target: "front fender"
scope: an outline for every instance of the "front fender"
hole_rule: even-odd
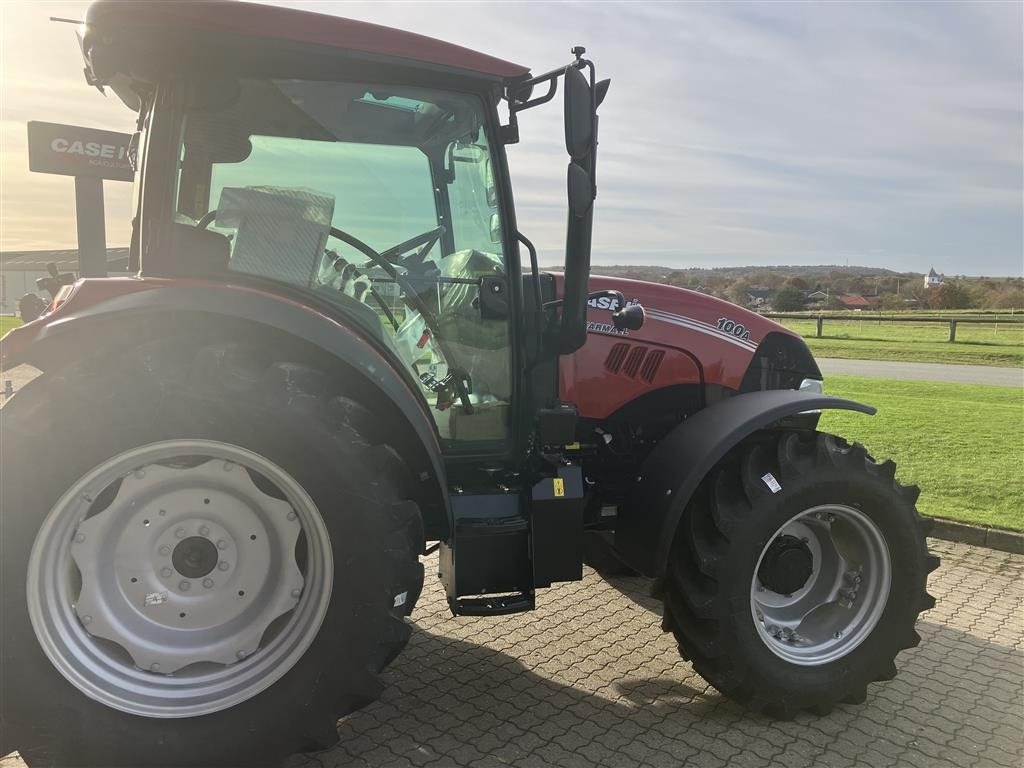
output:
[[[628,564],[639,572],[656,577],[664,573],[675,531],[694,492],[711,469],[733,448],[751,434],[784,418],[809,410],[842,409],[874,414],[877,409],[853,401],[796,390],[770,390],[742,394],[726,399],[698,412],[670,432],[652,451],[642,465],[632,496],[620,509],[616,530],[615,547]]]

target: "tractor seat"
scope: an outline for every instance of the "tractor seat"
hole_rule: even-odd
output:
[[[183,223],[173,223],[171,235],[171,248],[173,257],[167,267],[162,271],[172,277],[218,277],[223,279],[227,271],[230,257],[230,243],[227,237],[222,234],[206,229],[197,229],[194,225]]]

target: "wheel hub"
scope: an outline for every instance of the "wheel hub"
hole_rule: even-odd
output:
[[[805,585],[813,570],[813,556],[805,541],[792,535],[780,535],[772,542],[765,553],[758,571],[758,576],[763,586],[779,594],[788,595],[798,591]]]
[[[151,464],[124,478],[110,506],[79,524],[71,552],[83,579],[75,610],[89,633],[121,645],[140,668],[167,673],[198,662],[235,663],[253,653],[270,623],[296,605],[304,583],[293,554],[301,527],[290,504],[260,492],[245,469],[230,462],[212,460],[188,467]]]
[[[750,597],[752,618],[760,638],[773,653],[791,663],[808,666],[827,664],[848,654],[868,636],[880,619],[888,598],[891,576],[891,559],[885,539],[877,525],[863,511],[849,506],[833,504],[808,509],[796,515],[779,528],[762,551],[752,578]]]
[[[29,558],[27,591],[29,615],[41,647],[61,674],[90,698],[131,714],[152,717],[194,717],[228,708],[266,689],[288,671],[311,644],[328,609],[333,581],[333,560],[328,530],[312,499],[295,479],[267,458],[234,445],[199,439],[151,443],[114,457],[80,479],[60,499],[42,524]],[[111,499],[105,507],[96,509],[98,498]],[[262,479],[257,486],[250,471]]]
[[[173,566],[180,575],[189,578],[201,578],[213,571],[218,562],[218,550],[213,542],[203,536],[192,536],[180,542],[174,549],[171,557]]]

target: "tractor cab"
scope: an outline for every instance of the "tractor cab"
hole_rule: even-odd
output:
[[[307,294],[368,334],[415,383],[446,443],[502,443],[508,439],[511,421],[513,313],[507,296],[517,268],[506,256],[502,210],[494,169],[498,162],[487,131],[487,105],[480,95],[437,89],[320,80],[243,77],[185,88],[179,164],[170,230],[174,249],[165,266],[173,275],[259,282]]]
[[[301,14],[257,7],[246,17],[228,4],[97,4],[92,5],[83,45],[88,78],[111,87],[139,112],[140,201],[131,261],[141,276],[223,280],[295,295],[363,332],[402,373],[431,414],[440,440],[449,454],[519,456],[534,430],[538,408],[558,395],[553,374],[539,392],[528,374],[540,362],[583,344],[596,150],[596,108],[608,85],[594,82],[594,68],[578,48],[571,64],[533,79],[524,67],[413,34],[339,18],[300,27]],[[566,296],[556,302],[550,275],[543,284],[531,244],[517,229],[503,147],[518,140],[517,113],[552,99],[560,80],[565,80],[566,145],[570,155]],[[534,256],[523,275],[519,255],[521,242]],[[536,85],[547,87],[546,95],[532,97]],[[230,16],[231,27],[209,21]]]

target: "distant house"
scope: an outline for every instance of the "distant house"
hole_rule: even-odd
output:
[[[776,292],[771,289],[752,289],[747,292],[748,302],[748,306],[755,308],[763,308],[767,306]]]
[[[814,290],[805,293],[806,305],[811,306],[824,304],[828,300],[829,296],[826,291],[818,290]]]
[[[862,295],[841,295],[838,299],[844,308],[854,310],[861,310],[870,308],[874,303],[869,299],[863,296]]]
[[[944,282],[944,275],[936,272],[932,267],[928,273],[924,278],[924,286],[926,289],[939,286]]]

